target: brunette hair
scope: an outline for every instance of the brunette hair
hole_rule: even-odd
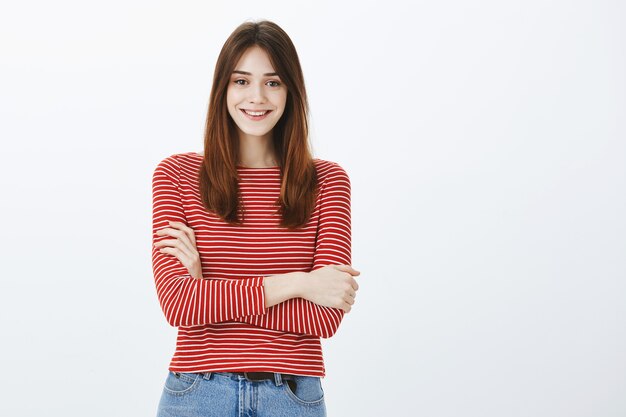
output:
[[[281,226],[293,229],[305,226],[314,208],[318,185],[317,174],[309,147],[308,120],[309,109],[302,70],[296,50],[289,36],[276,24],[266,19],[256,22],[246,22],[237,27],[224,44],[216,62],[205,127],[203,163],[199,173],[200,196],[206,209],[214,212],[223,220],[231,224],[240,225],[243,220],[243,208],[239,196],[237,165],[239,161],[239,140],[237,130],[226,106],[226,94],[232,71],[242,55],[248,48],[257,45],[266,52],[273,67],[287,89],[286,105],[283,113],[273,129],[273,142],[277,163],[280,168],[281,182],[280,196],[277,201],[279,213],[282,217]]]

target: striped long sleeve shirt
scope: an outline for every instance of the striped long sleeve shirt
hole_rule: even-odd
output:
[[[265,276],[298,271],[308,272],[332,264],[351,264],[350,180],[344,169],[336,163],[314,158],[320,189],[311,218],[304,227],[294,230],[281,227],[276,201],[280,193],[280,167],[260,168],[237,167],[241,200],[245,211],[243,225],[237,226],[228,224],[202,206],[197,177],[204,157],[194,152],[169,155],[158,163],[152,178],[153,202],[153,243],[173,237],[155,233],[172,221],[181,222],[193,229],[202,266],[203,279],[193,278],[177,257],[152,246],[152,264],[158,301],[168,323],[178,328],[176,347],[168,369],[175,372],[265,371],[324,377],[325,373],[320,338],[329,338],[335,334],[344,316],[344,310],[318,305],[298,296],[266,309],[263,282]]]

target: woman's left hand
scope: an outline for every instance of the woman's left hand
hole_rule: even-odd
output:
[[[193,229],[180,222],[168,221],[170,226],[156,231],[158,236],[166,235],[174,237],[174,239],[166,239],[155,243],[154,246],[160,248],[160,252],[169,254],[175,256],[187,269],[192,277],[198,279],[203,279],[202,269],[200,257],[196,247],[196,241]]]

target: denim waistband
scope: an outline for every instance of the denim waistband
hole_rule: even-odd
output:
[[[209,380],[214,373],[222,377],[226,377],[234,381],[247,380],[251,382],[261,382],[266,380],[270,380],[274,382],[276,386],[282,385],[282,381],[289,380],[295,380],[297,375],[273,372],[262,372],[266,374],[266,379],[259,380],[257,379],[258,375],[254,375],[260,372],[232,372],[222,371],[214,372],[211,371],[207,372],[195,372],[205,379]],[[249,379],[248,374],[253,374]],[[175,375],[181,373],[174,372]]]

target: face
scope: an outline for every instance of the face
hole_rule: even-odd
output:
[[[230,79],[227,90],[227,108],[238,129],[240,137],[244,135],[254,137],[271,138],[272,130],[280,118],[284,111],[287,95],[287,90],[273,68],[266,52],[258,46],[252,46],[244,53],[236,65]]]

